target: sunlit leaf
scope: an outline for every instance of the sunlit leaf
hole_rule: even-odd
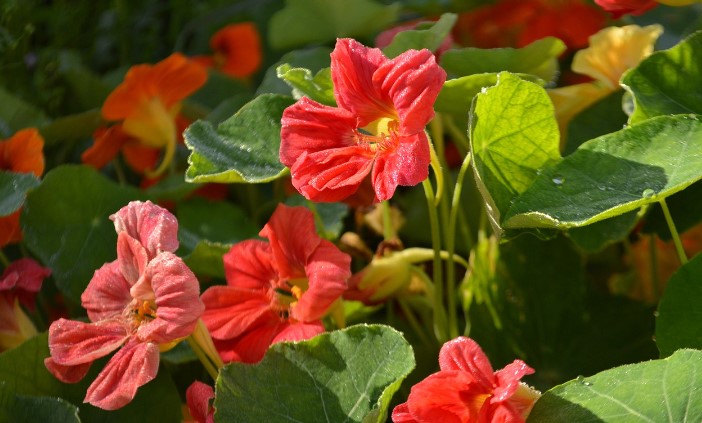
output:
[[[280,65],[287,64],[294,68],[300,68],[307,69],[315,73],[330,66],[330,56],[332,49],[325,46],[319,46],[311,48],[291,51],[285,54],[281,57],[280,61],[268,68],[261,84],[256,91],[256,95],[268,93],[275,94],[280,94],[288,96],[292,96],[292,88],[284,81],[277,77],[277,69]]]
[[[301,68],[292,68],[288,63],[280,65],[277,69],[277,76],[292,87],[292,94],[294,98],[298,99],[305,96],[313,100],[326,105],[335,106],[336,102],[334,96],[330,68],[321,69],[314,77],[309,69]]]

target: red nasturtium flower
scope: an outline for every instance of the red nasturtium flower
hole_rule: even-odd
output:
[[[36,177],[41,177],[44,171],[45,165],[43,151],[44,141],[36,128],[29,128],[18,131],[10,138],[0,142],[0,170],[18,173],[33,173]],[[19,223],[21,208],[11,214],[6,216],[0,217],[0,248],[11,243],[15,243],[21,241],[22,235]]]
[[[280,204],[259,234],[269,241],[247,240],[236,244],[223,256],[227,285],[210,287],[203,293],[202,298],[206,308],[202,318],[210,332],[214,342],[224,361],[239,361],[252,363],[260,361],[270,345],[277,342],[307,339],[324,331],[321,319],[347,288],[347,281],[350,276],[350,257],[342,252],[332,243],[319,237],[316,233],[312,212],[303,207],[291,207]]]
[[[386,58],[379,49],[365,47],[353,39],[339,39],[331,56],[331,73],[337,107],[326,106],[304,97],[283,112],[282,123],[280,157],[282,163],[291,169],[292,182],[296,189],[308,199],[323,202],[340,201],[356,192],[366,178],[370,176],[377,201],[386,200],[392,197],[398,185],[410,186],[418,184],[427,178],[430,161],[430,146],[423,129],[434,116],[433,104],[446,78],[446,73],[437,65],[434,55],[428,50],[410,50],[393,59]]]
[[[68,383],[77,382],[84,377],[93,361],[119,349],[87,390],[85,401],[103,409],[116,409],[130,403],[138,388],[153,379],[157,374],[160,349],[166,349],[192,333],[204,307],[199,298],[199,283],[195,276],[180,258],[173,253],[178,247],[176,218],[167,211],[149,202],[135,202],[130,203],[112,216],[118,236],[116,260],[106,264],[97,270],[80,299],[92,323],[61,319],[52,323],[49,330],[49,345],[51,356],[45,360],[46,367],[57,378]]]
[[[22,258],[11,263],[4,271],[0,277],[0,352],[17,346],[37,333],[36,328],[21,308],[20,304],[30,310],[34,310],[34,299],[44,280],[51,274],[51,270],[42,266],[31,258]]]
[[[494,372],[489,360],[477,343],[470,338],[460,337],[443,344],[439,356],[440,371],[429,376],[411,388],[407,402],[396,406],[392,414],[393,423],[441,422],[448,423],[493,422],[523,423],[540,394],[520,381],[523,376],[535,372],[521,360],[516,360],[502,369]]]
[[[197,56],[192,59],[204,66],[216,69],[227,75],[237,78],[246,78],[258,70],[262,62],[262,52],[260,36],[255,25],[249,21],[226,26],[215,33],[210,40],[210,45],[215,54],[211,56]]]
[[[133,66],[127,73],[124,80],[108,97],[103,105],[101,112],[106,120],[119,122],[110,128],[96,132],[94,145],[83,153],[81,161],[99,168],[114,158],[118,151],[122,150],[128,162],[135,170],[154,175],[161,173],[172,160],[181,129],[178,121],[182,100],[192,94],[204,84],[207,78],[207,72],[201,65],[197,64],[177,52],[155,65],[144,64]],[[155,169],[151,167],[144,169],[147,164],[153,166],[155,157],[163,153],[161,164]]]

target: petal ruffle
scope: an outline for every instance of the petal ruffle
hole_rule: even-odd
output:
[[[60,365],[68,366],[89,363],[112,352],[125,342],[129,337],[127,329],[122,322],[115,320],[104,321],[90,324],[61,318],[51,324],[49,330],[48,345],[54,362]]]
[[[534,370],[521,360],[515,360],[514,362],[497,371],[494,375],[497,383],[497,385],[494,390],[494,396],[490,401],[494,403],[508,400],[516,392],[519,387],[521,378],[526,375],[534,373]]]
[[[150,202],[133,201],[109,217],[114,223],[115,229],[118,233],[124,231],[133,238],[141,242],[149,254],[149,258],[152,258],[161,251],[168,251],[173,252],[177,249],[179,244],[177,239],[178,223],[175,217],[167,210]]]
[[[110,318],[119,317],[132,300],[130,292],[130,283],[123,277],[118,260],[105,264],[94,273],[93,277],[85,290],[81,296],[81,303],[86,310],[91,321],[96,322]]]
[[[156,344],[149,342],[140,342],[136,339],[132,339],[112,357],[88,389],[84,401],[102,409],[111,410],[121,408],[133,399],[138,388],[155,378],[158,370],[159,360],[159,350]]]
[[[477,343],[471,339],[466,337],[459,337],[445,343],[442,347],[439,354],[439,363],[442,371],[455,370],[466,372],[487,391],[491,391],[494,385],[495,378],[493,374],[493,369],[488,358]]]
[[[311,154],[303,153],[291,169],[292,183],[299,192],[308,199],[318,202],[334,202],[343,200],[355,193],[372,170],[373,160],[365,154],[361,146],[341,148],[328,152],[319,152]]]
[[[266,242],[259,240],[245,240],[234,245],[228,252],[223,255],[223,260],[226,280],[229,286],[238,288],[256,290],[266,290],[271,288],[271,281],[278,279],[278,273],[274,263],[270,245]]]
[[[389,199],[393,196],[398,185],[407,186],[414,186],[425,180],[428,176],[430,161],[430,154],[429,143],[423,131],[414,135],[402,137],[396,149],[392,151],[378,156],[373,167],[372,174],[373,187],[377,198],[381,201]]]
[[[271,309],[271,300],[263,289],[258,291],[241,289],[230,286],[215,286],[208,288],[201,297],[206,309],[201,317],[213,338],[222,340],[235,338],[266,320],[278,321],[279,317]]]

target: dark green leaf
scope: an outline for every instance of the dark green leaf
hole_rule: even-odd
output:
[[[0,86],[0,130],[3,129],[9,130],[8,136],[24,128],[33,127],[39,127],[47,123],[49,119],[43,112],[32,105],[12,95]],[[2,128],[4,124],[7,128]]]
[[[622,108],[622,90],[618,90],[584,110],[574,117],[569,123],[567,133],[567,139],[563,154],[564,156],[572,153],[584,142],[606,134],[618,131],[624,127],[628,118]]]
[[[437,50],[444,40],[450,33],[457,20],[457,15],[450,13],[444,13],[437,22],[431,24],[426,28],[403,31],[395,35],[391,43],[387,46],[383,48],[383,53],[389,58],[393,58],[408,50],[412,49],[416,50],[427,49],[433,52]]]
[[[211,242],[206,240],[202,240],[196,244],[194,248],[187,256],[183,257],[186,264],[195,274],[213,277],[225,278],[225,274],[222,256],[230,250],[231,244],[226,244]]]
[[[339,331],[323,334],[306,341],[274,344],[260,363],[256,365],[233,363],[222,369],[216,385],[215,420],[221,422],[237,421],[266,422],[384,422],[390,399],[402,381],[414,367],[414,359],[411,347],[400,333],[388,326],[376,325],[358,325]]]
[[[36,397],[16,395],[5,387],[5,383],[0,381],[0,422],[15,423],[34,423],[41,422],[64,423],[80,423],[78,416],[78,409],[73,405],[60,398],[48,397]]]
[[[349,37],[354,38],[369,36],[393,23],[397,20],[400,9],[400,3],[387,5],[371,0],[356,0],[351,8],[345,3],[332,0],[287,0],[285,8],[276,13],[271,17],[269,31],[269,42],[274,49],[284,49],[311,43],[324,43],[333,40],[338,37]]]
[[[42,184],[28,195],[21,219],[25,242],[31,251],[40,258],[43,263],[52,269],[52,274],[61,292],[76,303],[80,303],[80,296],[87,286],[95,270],[116,258],[116,235],[113,224],[108,217],[132,200],[143,199],[144,195],[140,191],[133,188],[118,185],[107,179],[92,168],[86,166],[65,165],[56,168],[46,174]]]
[[[233,244],[256,236],[258,232],[242,209],[230,203],[218,201],[211,201],[200,198],[196,198],[179,204],[176,213],[179,223],[179,237],[183,248],[191,250],[202,240],[206,240],[224,244]]]
[[[34,174],[28,173],[17,173],[0,170],[0,216],[5,216],[11,214],[21,207],[24,202],[28,191],[38,186],[40,182]]]
[[[702,62],[699,58],[702,54],[702,31],[698,31],[671,49],[654,53],[644,60],[636,67],[628,71],[622,78],[622,85],[634,95],[635,109],[630,118],[630,123],[636,123],[655,116],[687,113],[702,114]]]
[[[53,145],[60,141],[69,140],[77,140],[91,137],[94,131],[104,122],[99,109],[93,109],[80,113],[61,117],[56,119],[50,123],[45,125],[40,128],[40,132],[44,138],[46,145]]]
[[[702,352],[694,350],[680,350],[667,359],[627,365],[601,372],[591,377],[577,379],[556,387],[545,393],[537,402],[527,421],[540,423],[559,422],[579,423],[592,422],[702,422],[702,396],[698,394],[702,381]]]
[[[288,197],[286,204],[293,206],[304,206],[310,209],[315,215],[315,220],[317,232],[323,237],[329,239],[335,239],[339,237],[343,229],[343,221],[348,214],[349,209],[348,205],[341,203],[315,203],[310,201],[299,195]]]
[[[184,134],[186,144],[192,152],[188,160],[189,166],[186,172],[186,181],[191,182],[237,182],[256,183],[267,182],[278,178],[286,172],[286,167],[281,164],[279,158],[281,119],[283,110],[294,102],[292,98],[273,94],[265,94],[256,98],[240,109],[236,114],[219,125],[216,130],[209,122],[197,121],[188,128]]]
[[[702,296],[702,286],[700,282],[702,278],[702,255],[698,255],[680,268],[669,280],[658,308],[658,316],[656,320],[656,342],[662,357],[670,356],[675,350],[682,348],[691,348],[702,349],[702,311],[699,306]]]
[[[620,241],[626,238],[638,222],[640,216],[636,210],[607,219],[599,221],[588,226],[572,228],[568,232],[569,237],[581,248],[588,252],[597,252],[609,244]]]

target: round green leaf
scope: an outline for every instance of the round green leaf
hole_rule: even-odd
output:
[[[680,350],[667,359],[622,366],[599,373],[591,377],[577,379],[558,386],[545,393],[536,403],[527,422],[551,423],[620,422],[632,423],[637,422],[702,422],[702,351],[692,350]]]
[[[188,159],[189,166],[185,176],[187,182],[216,182],[231,183],[236,182],[257,183],[268,182],[282,176],[286,171],[286,167],[279,162],[281,119],[284,109],[293,104],[294,100],[289,97],[271,94],[263,94],[245,105],[233,116],[220,124],[216,130],[209,121],[196,121],[184,132],[185,143],[192,152]]]
[[[273,345],[259,364],[253,365],[233,363],[223,368],[216,383],[215,420],[221,422],[239,421],[258,422],[384,422],[390,399],[397,390],[401,382],[414,367],[414,356],[411,347],[398,331],[388,326],[376,325],[358,325],[339,331],[323,334],[306,341],[291,343],[280,343]]]
[[[28,173],[17,173],[5,171],[0,171],[0,216],[6,216],[14,212],[21,207],[25,199],[27,192],[39,185],[39,181],[34,174]]]

